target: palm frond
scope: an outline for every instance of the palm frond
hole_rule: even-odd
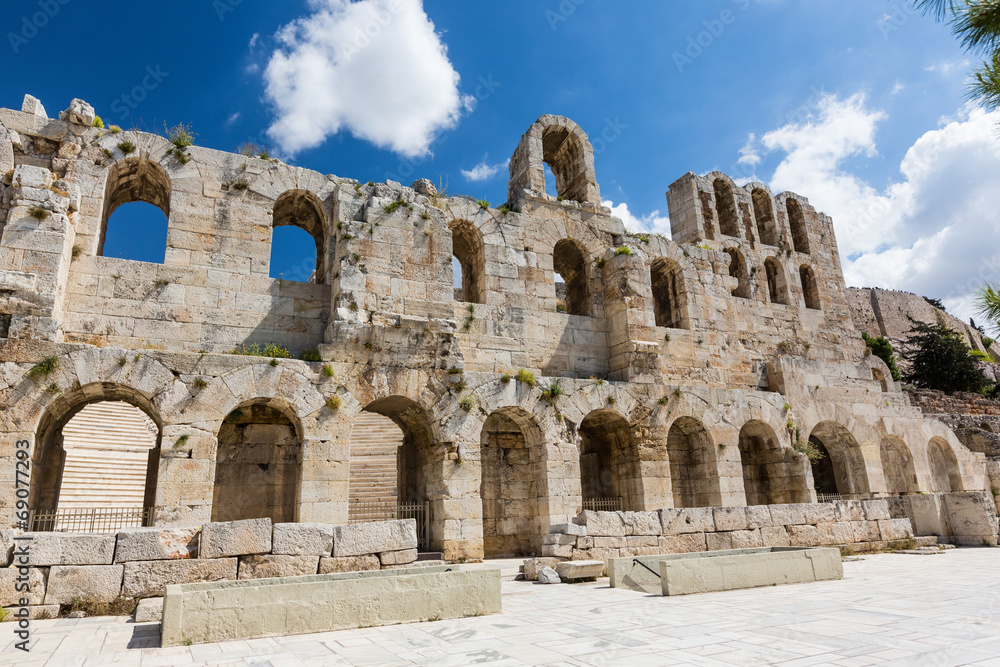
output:
[[[1000,51],[996,51],[991,58],[973,71],[971,84],[968,95],[969,99],[977,102],[989,111],[1000,109]]]
[[[986,283],[979,290],[974,303],[977,315],[981,316],[987,320],[996,328],[1000,328],[1000,285],[996,284]]]

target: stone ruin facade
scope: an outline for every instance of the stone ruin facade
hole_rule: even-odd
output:
[[[796,193],[774,194],[760,182],[739,186],[722,173],[684,175],[668,188],[672,239],[631,233],[602,206],[591,144],[583,130],[567,118],[543,115],[523,136],[510,163],[509,203],[501,208],[436,192],[430,182],[366,184],[281,163],[199,147],[178,148],[159,135],[94,128],[94,110],[78,99],[55,120],[30,96],[21,110],[0,109],[0,479],[4,525],[16,525],[18,442],[30,452],[30,509],[57,510],[65,458],[62,429],[85,405],[120,400],[142,409],[159,431],[147,468],[145,502],[155,526],[179,527],[248,519],[345,525],[351,510],[351,427],[367,413],[388,417],[403,431],[395,468],[399,502],[427,503],[429,547],[449,561],[541,552],[550,527],[570,523],[583,508],[652,511],[670,508],[737,507],[988,489],[985,457],[966,448],[943,422],[923,417],[864,344],[852,320],[832,222]],[[137,200],[159,207],[170,221],[163,265],[103,256],[106,222],[117,207]],[[272,229],[284,225],[299,226],[316,240],[315,278],[307,284],[268,277]],[[318,354],[319,362],[228,354],[240,345],[269,342]],[[454,298],[453,256],[462,266],[461,298]],[[545,192],[545,164],[555,175],[557,193]],[[557,298],[556,275],[565,282],[565,300]],[[811,465],[809,448],[825,454]]]

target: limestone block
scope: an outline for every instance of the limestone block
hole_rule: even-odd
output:
[[[442,567],[446,565],[445,560],[427,560],[395,565],[386,565],[381,568],[384,570],[408,570],[421,569],[435,567]]]
[[[742,549],[763,547],[764,545],[760,529],[747,530],[735,531],[731,533],[733,549]]]
[[[540,570],[545,567],[550,567],[554,568],[557,563],[562,562],[556,558],[531,558],[524,561],[523,571],[525,580],[530,581],[536,581]]]
[[[24,113],[30,114],[47,119],[48,117],[46,112],[41,102],[33,96],[26,94],[23,99],[21,111]]]
[[[13,557],[15,531],[11,529],[0,530],[0,567],[6,567],[11,564]]]
[[[156,597],[154,598],[147,598],[140,601],[136,609],[134,617],[136,623],[155,622],[159,622],[162,620],[163,604],[163,597]]]
[[[832,502],[835,512],[837,521],[848,521],[852,522],[865,520],[864,511],[860,501],[854,500],[841,500]]]
[[[333,557],[341,557],[363,555],[417,548],[416,520],[412,519],[339,526],[334,528]]]
[[[631,548],[654,547],[658,546],[659,540],[659,536],[629,536],[625,538],[625,546]]]
[[[263,554],[265,555],[248,555],[239,557],[238,574],[238,579],[256,579],[313,575],[318,573],[319,556],[314,555],[304,556]]]
[[[587,526],[570,523],[568,524],[558,524],[550,526],[548,533],[551,534],[561,534],[579,536],[587,536]]]
[[[48,568],[29,568],[27,574],[28,591],[17,591],[18,586],[23,587],[24,581],[20,568],[0,568],[0,606],[6,607],[19,606],[22,599],[26,599],[30,605],[41,605],[44,601]]]
[[[820,545],[826,546],[835,545],[844,545],[856,542],[853,525],[849,522],[823,522],[815,524],[819,535]]]
[[[278,555],[305,555],[328,556],[332,553],[334,528],[332,525],[319,523],[279,523],[273,525],[273,532],[272,553]]]
[[[660,511],[662,530],[662,535],[675,535],[687,533],[708,533],[716,531],[713,510],[709,508],[680,508],[678,509],[664,509]]]
[[[777,525],[789,526],[794,525],[802,525],[806,523],[805,516],[805,508],[809,505],[805,504],[783,504],[781,505],[773,505],[769,507],[773,523]]]
[[[707,551],[723,551],[733,549],[732,534],[731,532],[718,532],[714,533],[706,533]]]
[[[888,520],[892,518],[890,514],[888,501],[885,499],[877,499],[873,500],[867,500],[861,501],[862,509],[866,520],[870,521],[877,520]]]
[[[588,537],[576,537],[576,547],[579,549],[590,549],[594,547],[594,538]]]
[[[236,580],[238,576],[238,559],[234,558],[215,559],[166,560],[129,562],[124,564],[123,594],[130,597],[149,597],[164,596],[166,585],[224,580]]]
[[[60,606],[53,603],[53,605],[32,605],[24,608],[28,609],[28,619],[33,620],[54,619],[58,617]]]
[[[662,549],[663,553],[689,553],[707,551],[706,533],[685,533],[677,535],[670,535],[662,537],[660,546]]]
[[[892,518],[908,518],[911,522],[916,536],[939,536],[948,534],[948,530],[942,494],[927,494],[925,495],[910,495],[888,499],[890,511]]]
[[[790,542],[790,546],[809,547],[814,547],[820,545],[820,539],[819,534],[815,526],[805,525],[792,525],[787,527]]]
[[[879,530],[879,525],[877,521],[852,521],[850,523],[854,533],[854,542],[876,542],[880,540],[881,536]]]
[[[101,602],[111,602],[120,596],[122,588],[124,565],[98,565],[96,566],[55,566],[50,569],[46,587],[45,604],[68,604],[75,598],[85,598],[89,597]]]
[[[208,523],[203,526],[200,540],[199,557],[203,559],[224,558],[233,556],[268,553],[271,549],[272,526],[270,518],[263,518],[238,521]]]
[[[989,492],[943,493],[942,500],[951,534],[959,544],[980,546],[984,545],[997,546],[1000,529],[994,503]]]
[[[837,516],[834,507],[831,503],[818,503],[814,504],[807,504],[803,506],[805,522],[807,524],[831,523],[837,521]]]
[[[623,537],[592,537],[594,548],[620,548],[628,546],[627,538]]]
[[[413,562],[417,560],[418,552],[416,548],[395,551],[383,552],[378,555],[382,566],[401,565],[405,565]]]
[[[593,537],[597,536],[606,537],[625,537],[625,526],[622,512],[599,512],[584,510],[574,519],[575,523],[586,527],[587,535]]]
[[[715,508],[713,512],[716,529],[718,531],[725,531],[744,530],[748,527],[746,511],[744,507],[726,507],[722,508]]]
[[[790,546],[790,540],[786,526],[765,526],[760,529],[762,542],[764,546],[775,547],[781,547]]]
[[[341,558],[325,557],[321,557],[319,565],[319,574],[326,574],[347,572],[380,570],[380,561],[378,557],[374,555],[366,555],[364,556],[340,557]]]
[[[143,561],[193,558],[197,557],[200,528],[178,528],[172,529],[150,528],[136,528],[119,531],[117,538],[114,562]]]
[[[587,560],[583,561],[566,561],[557,563],[554,568],[561,580],[597,579],[603,576],[606,566],[605,562],[600,560]]]
[[[657,536],[662,534],[662,527],[659,512],[623,512],[622,519],[626,536]]]
[[[539,583],[546,584],[557,584],[562,582],[556,570],[550,567],[545,567],[539,571],[537,579]]]
[[[909,539],[914,537],[912,525],[908,519],[891,519],[889,520],[882,520],[878,521],[881,538],[884,541]]]
[[[549,534],[544,537],[543,543],[546,544],[571,545],[576,545],[579,538],[573,535],[553,534]],[[597,538],[601,540],[605,538]]]
[[[573,546],[567,545],[543,545],[542,550],[542,556],[566,559],[572,558],[573,553]]]
[[[59,114],[59,119],[72,123],[79,124],[92,128],[96,115],[94,109],[89,103],[79,99],[73,99],[68,109]]]
[[[749,506],[745,508],[747,519],[747,527],[750,529],[760,528],[773,525],[769,506]]]
[[[35,566],[68,565],[110,565],[113,561],[116,539],[114,535],[100,535],[47,532],[36,532],[22,534],[22,543],[29,546],[29,564]]]

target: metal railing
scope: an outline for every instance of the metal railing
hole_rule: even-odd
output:
[[[418,549],[422,551],[428,551],[430,547],[430,539],[429,502],[404,504],[368,501],[353,501],[349,504],[348,523],[353,524],[414,518],[416,522],[418,545]]]
[[[826,503],[843,500],[866,500],[874,498],[875,496],[871,494],[852,494],[830,493],[823,493],[817,492],[817,503]]]
[[[29,510],[28,531],[94,533],[114,533],[123,528],[150,526],[153,522],[155,508],[132,507],[134,508],[70,508],[51,510]]]
[[[584,498],[582,506],[584,510],[597,511],[623,511],[623,499],[620,497],[607,497],[603,498]]]

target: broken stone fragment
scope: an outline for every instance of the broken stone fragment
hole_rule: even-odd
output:
[[[73,99],[68,109],[60,113],[59,119],[67,122],[84,125],[88,127],[93,126],[96,114],[92,106],[88,103],[80,99]]]
[[[428,179],[419,179],[412,184],[411,188],[421,195],[428,196],[434,196],[438,194],[434,183]]]
[[[561,583],[561,579],[558,573],[552,567],[546,567],[538,572],[538,582],[544,584],[556,584]]]
[[[24,96],[21,112],[31,114],[44,118],[48,118],[47,114],[43,106],[39,100],[33,96],[29,95]]]

